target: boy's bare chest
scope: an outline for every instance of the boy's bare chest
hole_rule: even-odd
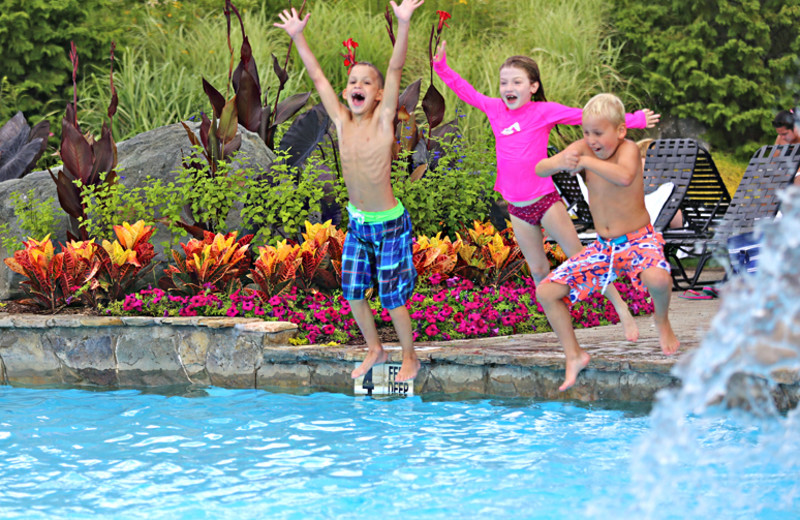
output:
[[[357,127],[349,125],[343,125],[339,138],[339,147],[344,159],[349,158],[357,158],[361,159],[379,154],[389,153],[394,136],[390,133],[383,130],[377,125],[361,126]]]

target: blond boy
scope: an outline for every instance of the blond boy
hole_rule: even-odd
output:
[[[412,232],[409,214],[394,195],[390,180],[392,146],[395,140],[393,124],[398,104],[401,74],[407,52],[410,17],[425,0],[404,0],[400,6],[390,2],[398,21],[396,40],[384,82],[379,71],[371,64],[357,64],[350,70],[347,86],[342,94],[347,105],[341,103],[304,38],[303,31],[311,14],[300,19],[296,9],[284,10],[279,16],[281,23],[273,24],[285,30],[292,39],[325,108],[337,131],[343,175],[350,201],[348,208],[350,218],[342,265],[343,290],[368,347],[368,352],[363,362],[351,374],[354,379],[365,374],[372,366],[385,362],[388,356],[379,339],[371,310],[365,298],[365,291],[373,285],[373,279],[377,279],[381,303],[388,310],[402,346],[403,360],[395,381],[408,381],[415,377],[421,365],[414,350],[411,320],[405,303],[413,291],[416,275],[411,256]]]
[[[538,163],[535,173],[544,177],[566,170],[576,175],[583,171],[589,193],[590,205],[598,239],[553,271],[537,289],[537,297],[564,349],[566,357],[566,377],[559,390],[564,391],[574,384],[578,375],[590,362],[590,355],[579,346],[573,328],[567,303],[585,299],[596,290],[604,291],[619,274],[629,276],[635,287],[649,289],[655,308],[654,316],[663,353],[670,356],[678,350],[679,344],[667,316],[672,284],[670,269],[663,252],[664,238],[652,228],[644,200],[642,166],[638,146],[626,138],[625,113],[622,102],[613,94],[599,94],[588,102],[583,111],[582,127],[584,138],[571,144],[563,151]]]

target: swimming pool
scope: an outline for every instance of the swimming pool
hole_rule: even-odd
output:
[[[714,481],[730,481],[730,467],[718,466],[693,467],[691,461],[679,464],[682,482],[666,507],[647,507],[650,489],[648,464],[657,464],[656,455],[669,457],[668,446],[660,455],[641,443],[651,431],[648,406],[617,403],[598,405],[518,399],[369,398],[332,394],[291,395],[254,390],[201,389],[170,396],[130,390],[99,392],[71,389],[28,389],[0,387],[0,518],[195,518],[449,518],[460,515],[475,518],[690,518],[788,518],[800,511],[797,475],[785,473],[774,459],[749,467],[735,478],[764,501],[743,504],[728,494],[742,491],[717,487]],[[727,413],[706,424],[705,451],[724,453],[746,449],[766,426],[745,425]]]

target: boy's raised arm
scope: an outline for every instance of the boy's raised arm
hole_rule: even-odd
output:
[[[275,23],[274,26],[284,29],[292,39],[320,97],[321,101],[329,116],[335,124],[342,119],[343,106],[340,102],[337,94],[324,74],[319,64],[307,43],[303,33],[310,16],[310,12],[301,20],[296,9],[292,8],[284,11],[278,15],[282,23]]]
[[[397,107],[397,100],[399,96],[401,76],[407,53],[410,21],[413,12],[424,3],[424,0],[404,0],[399,7],[393,0],[390,2],[398,21],[398,30],[395,43],[388,67],[383,91],[382,116],[389,118],[393,121]]]

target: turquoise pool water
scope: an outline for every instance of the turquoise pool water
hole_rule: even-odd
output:
[[[609,403],[598,405],[513,399],[438,400],[434,398],[383,399],[329,394],[295,395],[243,390],[204,389],[185,395],[168,396],[131,390],[107,392],[0,387],[0,518],[170,518],[444,518],[688,518],[702,512],[705,518],[796,518],[800,508],[797,492],[797,475],[784,474],[769,461],[736,478],[764,497],[763,503],[739,504],[728,495],[741,490],[714,487],[715,470],[725,482],[730,468],[703,467],[695,485],[681,485],[671,507],[646,508],[648,480],[632,476],[632,456],[651,427],[646,407]],[[707,450],[738,450],[758,433],[722,417],[707,424]],[[684,481],[695,469],[690,461],[682,467]]]

